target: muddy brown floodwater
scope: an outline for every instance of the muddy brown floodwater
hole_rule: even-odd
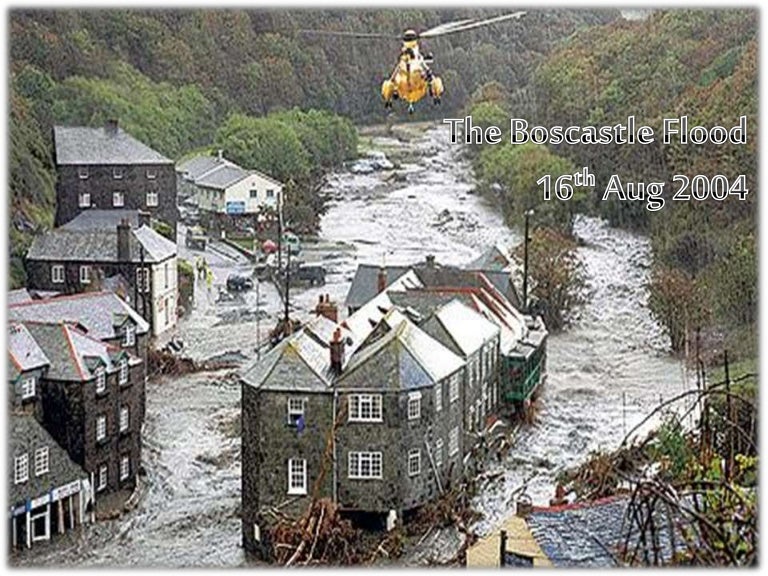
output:
[[[579,217],[575,231],[585,244],[578,251],[586,266],[593,297],[573,327],[549,340],[548,380],[542,390],[535,423],[520,432],[507,460],[489,464],[491,470],[503,470],[501,477],[485,488],[472,504],[484,515],[473,529],[485,535],[513,510],[512,493],[528,479],[528,492],[536,504],[546,504],[552,493],[552,480],[562,469],[581,463],[592,450],[611,448],[661,400],[691,387],[680,364],[669,356],[666,341],[647,309],[645,288],[651,251],[646,237],[611,228],[598,219]],[[18,560],[24,565],[105,566],[235,566],[248,564],[240,544],[239,388],[229,372],[225,371],[149,382],[144,442],[145,493],[137,509],[114,521],[101,522],[76,536],[56,541]],[[506,227],[497,211],[474,193],[470,170],[441,126],[408,143],[388,138],[374,138],[373,143],[403,159],[397,183],[385,173],[356,175],[345,172],[332,175],[325,190],[331,201],[322,222],[322,260],[328,271],[326,286],[293,294],[294,313],[304,317],[322,292],[342,303],[358,263],[408,264],[434,253],[438,262],[462,265],[472,260],[491,244],[515,245],[521,234]],[[229,273],[249,270],[248,262],[227,247],[216,243],[205,254],[215,273],[214,289],[210,295],[204,286],[196,286],[197,306],[178,328],[189,355],[199,360],[225,355],[254,359],[259,325],[263,333],[281,313],[280,301],[273,287],[261,285],[259,306],[254,291],[227,301],[216,298]],[[458,546],[458,540],[448,533],[439,541],[441,546]],[[405,560],[418,563],[418,554]]]

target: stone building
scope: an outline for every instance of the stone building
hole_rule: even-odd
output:
[[[81,213],[92,209],[111,210],[118,209],[142,210],[171,226],[175,235],[179,215],[176,198],[176,175],[174,162],[133,137],[120,128],[116,120],[106,122],[104,128],[54,126],[53,130],[54,158],[57,173],[55,226],[64,225]]]
[[[137,211],[115,211],[91,210],[78,216],[63,226],[36,236],[27,252],[26,261],[29,288],[48,291],[57,291],[68,294],[102,289],[106,281],[118,275],[129,288],[128,294],[131,304],[150,324],[154,335],[162,334],[176,325],[178,301],[177,262],[177,246],[149,227]]]

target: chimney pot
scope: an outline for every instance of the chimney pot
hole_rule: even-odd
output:
[[[377,290],[379,294],[384,291],[387,285],[387,272],[384,267],[380,267],[379,270],[377,280]]]
[[[426,262],[427,266],[431,268],[434,267],[435,263],[435,256],[430,254],[426,256]]]
[[[223,149],[218,149],[217,152],[217,157],[219,161],[222,161],[223,159]]]
[[[119,126],[119,122],[117,118],[111,118],[106,120],[105,125],[105,131],[108,133],[113,134],[117,133]]]
[[[330,355],[330,367],[332,372],[337,375],[341,373],[343,364],[345,343],[341,338],[341,331],[338,327],[334,332],[332,341],[329,343]]]

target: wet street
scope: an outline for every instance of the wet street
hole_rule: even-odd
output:
[[[588,271],[593,298],[574,327],[549,339],[548,380],[541,393],[535,424],[521,431],[507,460],[490,466],[505,471],[499,482],[487,487],[474,504],[485,516],[474,528],[483,535],[512,511],[509,494],[530,477],[528,492],[536,504],[546,504],[553,492],[552,481],[559,471],[582,461],[593,449],[617,447],[624,435],[664,398],[687,388],[680,363],[668,357],[665,339],[645,307],[650,248],[645,237],[610,228],[594,218],[579,218],[575,231],[586,243],[579,251]],[[247,564],[240,543],[239,388],[230,370],[149,382],[143,456],[145,493],[136,509],[117,520],[101,522],[73,538],[56,541],[21,560],[22,564],[80,566],[233,566]],[[522,235],[506,227],[500,215],[483,199],[474,194],[468,165],[459,159],[459,147],[449,144],[447,131],[441,127],[408,144],[385,138],[374,140],[389,152],[401,149],[400,179],[388,179],[387,173],[331,175],[325,191],[330,199],[328,212],[322,219],[321,246],[305,249],[308,259],[321,260],[328,271],[326,286],[296,292],[291,296],[296,315],[304,319],[320,294],[329,293],[341,306],[358,263],[406,264],[433,253],[439,263],[466,265],[492,244],[517,245]],[[204,254],[215,275],[213,290],[197,282],[195,307],[180,324],[177,334],[185,344],[185,353],[197,360],[226,357],[249,362],[283,308],[274,287],[263,283],[259,289],[232,298],[218,295],[230,273],[250,271],[248,260],[217,241]],[[183,229],[179,255],[192,260],[196,254],[183,247]]]

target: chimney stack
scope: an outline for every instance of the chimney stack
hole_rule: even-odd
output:
[[[117,118],[111,118],[106,120],[105,125],[105,131],[109,134],[113,135],[117,133],[119,125],[119,122]]]
[[[426,256],[426,264],[428,268],[434,268],[435,266],[435,256],[431,254]]]
[[[525,493],[521,494],[516,503],[516,516],[523,518],[527,518],[533,510],[533,506],[531,498]]]
[[[130,241],[131,227],[129,221],[124,217],[117,226],[117,254],[119,262],[126,262],[130,261]]]
[[[222,161],[223,159],[223,149],[218,149],[217,153],[217,157],[219,161]]]
[[[384,291],[387,285],[387,271],[383,266],[379,268],[377,279],[377,292],[380,293]]]
[[[325,296],[321,295],[319,296],[319,300],[315,310],[315,313],[328,319],[334,323],[338,323],[338,307],[335,302],[331,302],[330,297],[327,293]]]
[[[330,366],[332,373],[337,375],[341,373],[344,359],[344,352],[345,344],[341,337],[341,329],[337,328],[333,334],[333,338],[329,344],[330,348]]]

